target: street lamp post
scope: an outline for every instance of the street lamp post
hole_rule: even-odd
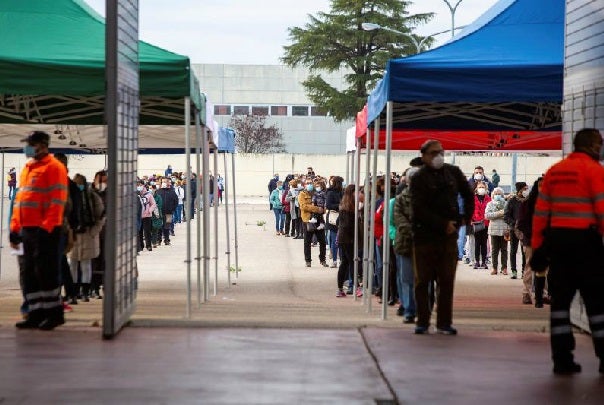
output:
[[[464,0],[457,0],[457,2],[455,5],[451,5],[450,0],[443,0],[447,5],[448,6],[451,13],[452,25],[450,32],[451,30],[451,34],[452,38],[454,36],[454,32],[456,28],[455,25],[455,13],[459,4]]]
[[[417,53],[422,52],[422,46],[426,43],[424,42],[434,36],[454,31],[452,30],[447,30],[434,33],[423,38],[419,42],[413,35],[406,33],[388,27],[384,27],[378,24],[366,22],[361,24],[362,29],[366,31],[383,30],[391,32],[408,37],[413,43],[416,48]],[[465,26],[455,27],[455,30],[465,28]]]

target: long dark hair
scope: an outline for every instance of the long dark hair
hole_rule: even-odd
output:
[[[534,213],[535,207],[539,192],[539,185],[542,181],[544,177],[539,177],[534,183],[530,191],[526,201],[528,208],[528,212],[531,218],[533,218],[532,217]]]
[[[345,188],[344,193],[339,206],[339,211],[344,211],[355,212],[355,190],[356,188],[354,184],[350,184]]]
[[[332,184],[330,188],[333,190],[341,193],[343,191],[342,188],[342,184],[344,180],[342,177],[338,176],[333,176],[330,180]]]

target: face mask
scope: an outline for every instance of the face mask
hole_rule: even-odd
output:
[[[97,189],[100,191],[104,191],[106,189],[107,185],[106,183],[101,183],[97,185]]]
[[[505,198],[501,195],[495,195],[494,198],[496,201],[503,201],[504,199]]]
[[[483,175],[479,173],[475,174],[474,175],[474,179],[479,181],[483,179]]]
[[[436,169],[437,170],[443,167],[444,163],[444,156],[442,155],[437,155],[432,159],[431,164],[432,168]]]
[[[78,185],[78,187],[80,191],[84,191],[85,187],[85,185],[80,185],[82,184]]]
[[[527,198],[530,192],[528,189],[527,190],[523,190],[522,192],[522,196],[525,198]]]
[[[27,158],[31,158],[35,157],[36,154],[35,149],[33,146],[29,145],[25,145],[23,148],[23,151],[25,155]]]
[[[311,184],[310,184],[306,186],[306,190],[310,192],[312,192],[314,190],[314,186]]]
[[[363,202],[359,202],[359,209],[362,209],[364,205],[364,203]]]
[[[344,182],[342,182],[342,188],[344,188],[348,185],[347,184],[344,180]]]
[[[183,175],[182,177],[181,175],[181,180],[185,180],[186,178],[187,177]]]
[[[297,186],[298,188],[302,188],[302,184],[300,183],[298,183]]]
[[[162,189],[164,189],[168,188],[168,184],[164,183],[162,183],[161,186]]]
[[[137,186],[137,191],[140,192],[144,189],[143,188],[142,186]]]
[[[278,186],[278,189],[281,190],[283,189],[283,186]]]
[[[151,187],[152,186],[156,184],[156,183],[152,181],[153,182],[150,182]]]
[[[483,196],[486,194],[486,189],[484,188],[477,188],[477,194]]]
[[[322,188],[321,187],[317,187],[316,190],[318,192],[322,191]]]

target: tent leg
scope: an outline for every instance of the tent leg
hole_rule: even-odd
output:
[[[349,174],[350,170],[350,154],[347,150],[346,152],[346,166],[345,179],[346,183],[350,183],[350,178]]]
[[[387,320],[387,305],[389,293],[390,253],[391,249],[389,229],[390,217],[391,179],[390,181],[391,165],[392,131],[393,102],[389,101],[387,104],[386,131],[386,152],[385,157],[386,161],[385,180],[383,215],[383,222],[384,226],[383,231],[382,245],[383,249],[382,257],[383,261],[382,288],[382,320]]]
[[[376,210],[377,180],[377,165],[379,146],[379,135],[380,127],[379,118],[375,120],[373,148],[373,155],[371,179],[371,199],[370,216],[373,216]],[[373,280],[376,267],[375,254],[375,223],[372,217],[369,235],[369,259],[370,271],[368,283],[369,294],[371,294],[373,290]],[[368,298],[367,312],[371,314],[372,308],[372,300]]]
[[[198,213],[196,223],[196,254],[195,261],[196,259],[197,282],[197,307],[201,308],[201,302],[206,300],[205,290],[201,287],[207,283],[207,278],[204,272],[203,276],[201,276],[201,264],[202,254],[201,241],[202,231],[199,212]],[[198,177],[200,172],[202,140],[202,131],[200,119],[199,120],[199,124],[196,120],[196,173]],[[197,183],[196,184],[198,190],[199,188],[199,176]],[[198,192],[197,195],[201,196]],[[191,212],[189,211],[189,217]]]
[[[358,239],[359,231],[359,224],[358,217],[360,198],[359,199],[360,193],[359,194],[360,185],[358,182],[355,185],[356,192],[355,193],[355,213],[354,236],[354,255],[353,278],[353,297],[354,301],[357,301],[357,296],[356,292],[358,287],[359,261],[359,243]],[[360,142],[358,138],[356,140],[355,158],[356,160],[356,171],[355,179],[358,179],[360,176]]]
[[[517,177],[518,157],[518,153],[513,151],[512,155],[512,159],[511,178],[511,187],[512,193],[514,189],[515,191],[515,184],[517,181]]]
[[[2,250],[4,246],[4,234],[3,232],[5,219],[4,216],[5,211],[4,208],[4,180],[0,185],[0,279],[2,274]],[[5,169],[5,154],[6,153],[2,152],[0,160],[0,166],[3,174]],[[13,199],[15,197],[13,194]]]
[[[231,153],[232,186],[233,208],[234,232],[234,237],[235,259],[235,275],[236,281],[238,278],[239,269],[238,254],[238,238],[237,215],[236,190],[236,173],[235,156],[235,152]]]
[[[368,289],[369,269],[369,234],[367,226],[369,223],[369,193],[370,181],[369,179],[371,154],[371,130],[368,128],[366,136],[366,154],[365,169],[364,192],[365,197],[363,215],[364,221],[363,244],[363,304],[366,305],[368,301],[368,293],[370,290]]]
[[[187,211],[186,240],[186,260],[185,260],[187,268],[187,293],[186,312],[186,316],[189,320],[191,317],[191,302],[192,298],[191,285],[191,224],[189,212]],[[185,99],[185,138],[186,160],[187,166],[190,167],[190,161],[191,159],[190,152],[190,100],[187,96]],[[187,173],[187,189],[188,191],[186,201],[187,210],[191,202],[191,198],[189,197],[191,194],[191,175],[190,170]],[[198,114],[196,111],[196,123],[198,119]]]
[[[201,207],[203,218],[203,271],[205,283],[204,284],[204,298],[207,302],[209,295],[209,278],[210,236],[210,223],[209,200],[209,156],[210,148],[208,136],[208,132],[204,132],[202,142],[202,148],[203,152],[202,161],[202,170],[203,188],[199,183],[199,194],[202,199]]]
[[[217,178],[216,178],[218,171],[218,152],[217,148],[214,148],[213,156],[214,178],[214,228],[214,255],[213,259],[215,260],[214,267],[214,272],[213,295],[216,296],[217,294],[218,265],[218,253],[219,249],[218,238],[218,189]]]
[[[228,169],[227,164],[226,153],[227,152],[223,153],[224,169],[224,180],[225,184],[224,191],[225,205],[226,227],[226,243],[227,267],[227,273],[228,287],[230,288],[231,284],[230,269],[231,265],[230,254],[230,231],[229,216],[228,191],[229,187],[228,178]]]

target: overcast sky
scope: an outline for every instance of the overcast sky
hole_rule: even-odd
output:
[[[192,63],[243,64],[279,64],[279,59],[283,54],[283,46],[288,44],[288,27],[302,26],[309,21],[308,14],[314,15],[319,11],[329,11],[330,0],[178,0],[174,1],[158,0],[139,0],[140,8],[140,38],[155,45],[190,57]],[[417,34],[426,35],[446,30],[451,28],[451,13],[443,0],[415,0],[409,10],[412,14],[428,12],[437,13],[430,23],[418,28]],[[469,24],[494,4],[498,0],[462,0],[457,9],[455,20],[457,26]],[[85,0],[96,10],[104,16],[105,0]],[[436,37],[440,43],[447,39],[449,34],[443,34]],[[449,0],[453,6],[458,0]]]

